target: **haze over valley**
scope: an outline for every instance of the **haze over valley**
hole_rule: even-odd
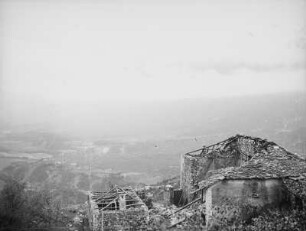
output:
[[[0,0],[0,185],[0,191],[11,177],[25,183],[30,190],[46,189],[65,206],[84,204],[88,191],[99,191],[107,189],[114,185],[139,187],[173,179],[177,184],[180,171],[180,159],[182,154],[226,139],[237,134],[259,137],[275,142],[289,151],[306,157],[306,68],[305,17],[306,5],[304,0],[264,1],[204,1],[145,1],[68,1]]]
[[[13,126],[7,123],[2,131],[0,140],[1,176],[2,181],[7,176],[11,176],[28,181],[34,187],[45,188],[53,188],[57,193],[59,197],[63,197],[69,190],[71,196],[67,203],[80,203],[85,197],[86,191],[91,189],[100,190],[107,188],[109,183],[125,185],[136,185],[154,184],[178,176],[180,169],[180,156],[189,151],[200,148],[204,145],[209,145],[237,134],[244,134],[261,137],[276,142],[290,151],[305,156],[306,145],[305,140],[306,125],[305,95],[301,93],[284,93],[264,96],[232,97],[206,100],[202,99],[169,101],[158,104],[154,103],[136,103],[128,110],[121,104],[114,104],[112,108],[84,105],[77,110],[83,113],[77,124],[73,121],[45,121],[37,124],[31,123]]]

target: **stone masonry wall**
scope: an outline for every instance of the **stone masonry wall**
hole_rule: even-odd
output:
[[[181,188],[183,191],[183,199],[185,203],[189,202],[194,198],[189,194],[199,188],[197,186],[200,181],[204,180],[209,177],[209,170],[216,170],[222,168],[234,166],[238,166],[240,163],[239,157],[238,160],[235,155],[231,158],[218,158],[198,157],[194,157],[185,155],[183,159],[182,167],[181,172]]]
[[[95,231],[99,230],[99,223],[100,215],[98,207],[96,203],[88,197],[88,201],[89,207],[88,205],[89,211],[88,210],[89,216],[89,225],[91,230]]]
[[[237,146],[238,146],[240,152],[246,155],[253,156],[255,151],[255,143],[252,139],[246,138],[239,138]]]
[[[144,209],[141,208],[137,209],[130,209],[123,211],[118,210],[116,211],[107,211],[103,212],[103,228],[105,231],[112,230],[130,230],[141,229],[142,226],[146,227],[146,222],[148,218],[148,212]],[[100,224],[102,221],[102,215],[99,217],[101,217]]]
[[[186,204],[189,200],[189,202],[193,199],[191,194],[190,193],[195,190],[198,189],[197,185],[200,180],[205,178],[207,172],[210,168],[212,163],[212,160],[205,158],[194,157],[186,155],[183,158],[183,160],[181,172],[181,179],[180,186],[183,192],[182,193],[182,204]]]

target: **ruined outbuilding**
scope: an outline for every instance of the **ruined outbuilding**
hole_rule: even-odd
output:
[[[246,136],[237,135],[221,142],[208,146],[204,146],[203,148],[187,153],[182,156],[181,163],[181,173],[180,186],[183,191],[182,198],[184,201],[186,203],[191,201],[193,196],[191,193],[199,188],[199,184],[202,180],[206,179],[211,175],[210,171],[224,168],[240,166],[244,163],[248,162],[253,155],[257,152],[262,143],[267,142],[258,138],[254,138]]]
[[[186,154],[182,157],[181,180],[182,200],[187,203],[200,200],[206,205],[206,217],[207,221],[213,220],[216,207],[224,207],[226,201],[241,205],[246,205],[258,207],[273,206],[281,206],[288,203],[293,198],[298,198],[305,197],[306,181],[306,161],[302,158],[287,151],[273,142],[248,136],[237,135],[228,139],[218,143]]]
[[[107,192],[90,192],[88,200],[89,200],[89,221],[91,230],[95,231],[106,230],[120,230],[124,228],[131,226],[131,222],[143,219],[143,220],[147,219],[148,215],[148,208],[131,187],[120,187],[116,186]]]

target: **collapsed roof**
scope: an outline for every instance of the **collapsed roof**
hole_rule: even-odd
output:
[[[114,210],[123,210],[135,208],[142,208],[147,209],[146,205],[144,203],[138,196],[134,190],[130,187],[123,187],[115,186],[115,187],[111,189],[107,192],[92,192],[90,196],[91,200],[95,202],[95,203],[98,207],[99,210],[107,211]]]

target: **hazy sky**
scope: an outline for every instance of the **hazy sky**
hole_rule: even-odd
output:
[[[85,1],[33,0],[0,0],[1,89],[2,97],[9,100],[45,100],[51,102],[66,100],[96,101],[108,99],[157,100],[269,93],[281,91],[304,90],[306,69],[306,0],[230,0],[204,0],[200,1],[190,0],[173,1],[169,0],[157,1],[89,0]]]

